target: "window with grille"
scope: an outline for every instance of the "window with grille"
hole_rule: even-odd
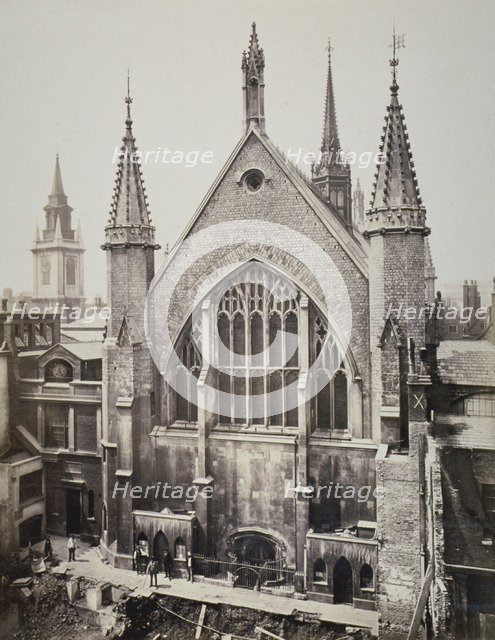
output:
[[[57,448],[68,449],[68,407],[61,405],[45,405],[45,434],[46,446],[50,448]]]
[[[21,504],[40,497],[43,495],[43,473],[41,469],[19,477],[19,500]]]
[[[271,391],[278,391],[297,381],[299,373],[299,359],[298,348],[290,350],[289,334],[298,335],[299,315],[299,298],[288,298],[284,292],[285,283],[269,282],[270,278],[260,269],[258,273],[251,273],[252,283],[243,283],[229,289],[222,298],[217,315],[218,335],[225,349],[220,351],[221,356],[219,360],[222,367],[218,377],[218,388],[231,396],[219,408],[219,422],[226,424],[232,423],[245,424],[267,424],[277,426],[297,426],[297,408],[289,408],[286,393],[281,393],[271,400],[268,396]]]

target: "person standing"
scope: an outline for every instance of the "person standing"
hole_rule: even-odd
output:
[[[163,565],[165,576],[166,578],[167,576],[171,582],[172,579],[171,575],[172,571],[172,568],[173,560],[171,555],[168,549],[166,549],[164,553],[163,560]]]
[[[73,534],[71,534],[68,540],[67,545],[68,550],[69,554],[69,562],[74,561],[75,561],[75,553],[77,546],[75,538]]]
[[[51,562],[53,559],[53,550],[51,541],[48,535],[45,537],[44,548],[44,554],[43,552],[44,557],[49,559]]]
[[[137,546],[136,544],[133,556],[134,567],[133,567],[136,571],[138,575],[142,572],[141,563],[141,550],[138,544]]]
[[[155,557],[153,557],[150,561],[147,568],[146,573],[150,574],[150,587],[155,586],[157,587],[157,577],[159,569],[159,564]]]
[[[187,580],[192,582],[194,581],[193,570],[193,561],[192,554],[189,550],[187,553],[187,558],[186,562],[187,566],[187,573],[188,575]]]

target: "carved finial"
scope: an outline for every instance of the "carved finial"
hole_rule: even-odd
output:
[[[396,95],[398,90],[397,77],[397,67],[399,63],[399,60],[396,56],[398,49],[405,47],[405,34],[397,35],[395,31],[395,24],[394,22],[393,35],[393,41],[389,46],[393,51],[393,57],[389,62],[392,69],[392,83],[391,88],[392,94]]]
[[[130,106],[133,102],[132,98],[130,94],[130,74],[129,69],[128,67],[127,76],[127,95],[125,99],[125,102],[127,106],[127,120],[130,121],[129,124],[132,124]]]

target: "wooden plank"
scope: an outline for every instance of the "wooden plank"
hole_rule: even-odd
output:
[[[408,634],[407,640],[416,640],[420,625],[423,618],[425,609],[433,580],[433,568],[432,564],[429,564],[423,582],[413,617]]]
[[[198,621],[197,628],[196,626],[195,640],[199,640],[202,630],[202,626],[204,622],[206,611],[206,605],[202,604],[200,615]]]
[[[259,626],[255,628],[255,632],[259,634],[261,634],[273,639],[278,640],[284,640],[282,637],[275,634]]]

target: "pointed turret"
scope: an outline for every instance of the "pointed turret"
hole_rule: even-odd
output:
[[[56,155],[56,159],[52,191],[51,195],[65,195],[63,186],[60,165],[58,152]]]
[[[331,161],[332,151],[334,155],[342,150],[341,149],[338,133],[334,94],[331,59],[331,53],[332,49],[330,39],[327,46],[328,56],[327,83],[326,89],[325,107],[323,133],[322,137],[321,152],[329,155]]]
[[[345,224],[348,230],[352,233],[352,209],[351,174],[349,165],[345,163],[339,138],[336,113],[332,72],[331,55],[332,48],[329,40],[327,48],[328,60],[323,130],[320,161],[312,167],[312,180],[320,189],[324,198],[337,214],[339,219]]]
[[[256,25],[253,21],[252,26],[252,31],[248,51],[243,52],[241,66],[243,73],[244,113],[244,121],[243,125],[244,133],[247,133],[252,126],[257,127],[260,133],[265,133],[264,96],[264,68],[265,64],[263,50],[259,45],[258,36],[256,30]]]
[[[106,229],[107,240],[113,245],[120,245],[128,243],[146,246],[154,245],[154,228],[151,224],[151,220],[139,158],[139,154],[132,128],[131,107],[132,100],[128,87],[128,92],[125,102],[127,106],[127,116],[125,122],[125,132],[120,149],[119,160],[116,175],[114,191],[108,223]]]
[[[364,193],[361,187],[360,182],[358,177],[354,192],[353,199],[353,218],[354,224],[361,232],[364,230],[365,222],[365,218],[364,214],[365,210],[364,203]]]
[[[390,209],[406,207],[418,208],[422,206],[405,120],[401,105],[398,98],[397,67],[399,61],[396,57],[394,48],[394,57],[390,62],[392,69],[391,99],[387,111],[380,148],[380,155],[381,161],[377,168],[373,185],[373,191],[370,204],[373,209]]]
[[[57,217],[56,222],[55,232],[54,236],[55,240],[62,240],[62,233],[61,228],[60,217]]]
[[[78,220],[78,224],[76,234],[76,238],[75,238],[78,242],[82,242],[83,240],[83,236],[82,231],[81,222],[82,221]]]

